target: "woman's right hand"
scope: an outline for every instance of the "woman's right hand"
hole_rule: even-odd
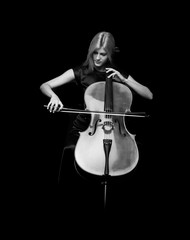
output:
[[[63,104],[62,103],[57,95],[53,95],[50,100],[47,106],[47,108],[49,111],[55,113],[53,112],[57,112],[59,111],[63,108]]]

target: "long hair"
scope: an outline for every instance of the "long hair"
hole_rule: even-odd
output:
[[[118,49],[115,45],[115,40],[113,36],[110,32],[103,31],[98,33],[93,37],[93,38],[90,43],[86,60],[85,61],[83,64],[83,66],[87,67],[87,71],[90,72],[94,70],[94,64],[92,56],[94,52],[98,49],[103,47],[107,54],[108,58],[108,63],[112,64],[113,62],[113,55]]]

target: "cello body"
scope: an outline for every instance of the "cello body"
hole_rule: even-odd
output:
[[[80,136],[75,148],[75,159],[80,168],[89,173],[100,176],[105,173],[105,164],[106,160],[105,147],[103,143],[104,140],[111,141],[111,147],[109,153],[109,176],[116,176],[123,175],[134,169],[138,162],[139,154],[135,139],[135,135],[131,134],[127,129],[125,123],[125,118],[120,116],[115,116],[111,115],[111,112],[130,112],[130,109],[132,101],[132,94],[129,88],[121,83],[115,82],[112,83],[112,89],[111,104],[109,107],[105,107],[105,100],[110,103],[109,98],[106,100],[105,96],[106,94],[106,82],[98,82],[91,85],[86,89],[84,97],[86,105],[86,109],[93,111],[106,111],[107,115],[95,114],[91,114],[91,121],[86,131],[80,132]]]

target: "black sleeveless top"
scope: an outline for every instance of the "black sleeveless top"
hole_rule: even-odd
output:
[[[83,67],[80,66],[73,69],[75,77],[75,80],[76,84],[80,86],[83,90],[85,93],[86,88],[92,84],[96,82],[105,81],[106,77],[106,73],[104,72],[97,71],[96,69],[92,72],[91,73],[87,73],[87,70]]]

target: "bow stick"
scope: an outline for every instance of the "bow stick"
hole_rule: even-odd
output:
[[[88,109],[84,110],[79,109],[67,108],[63,107],[59,112],[75,113],[92,114],[92,113],[97,114],[105,115],[118,116],[122,116],[139,117],[146,117],[150,116],[145,114],[147,113],[143,112],[127,112],[123,113],[119,112],[112,112],[98,111],[86,110]],[[44,105],[44,107],[47,107],[47,105]]]

